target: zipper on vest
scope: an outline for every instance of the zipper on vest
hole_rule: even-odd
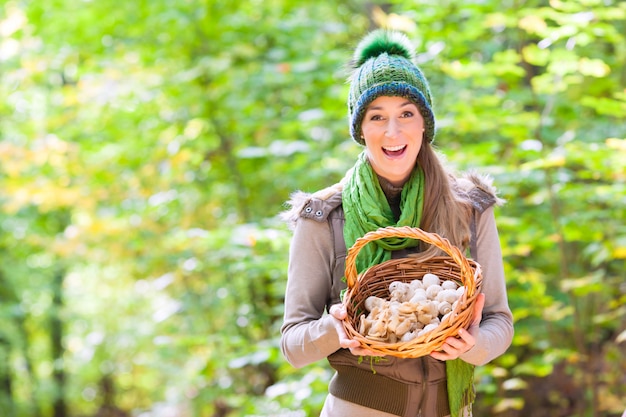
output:
[[[429,376],[429,371],[428,362],[424,356],[420,358],[422,365],[423,374],[422,387],[422,393],[418,409],[418,417],[424,416],[424,411],[427,400],[427,392]]]

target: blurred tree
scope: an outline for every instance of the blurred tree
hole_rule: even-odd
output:
[[[625,143],[626,119],[626,2],[604,0],[440,2],[420,1],[369,2],[213,1],[88,2],[11,0],[0,5],[0,182],[0,411],[6,416],[168,415],[195,416],[318,415],[331,373],[325,362],[297,370],[284,363],[278,349],[289,234],[276,217],[292,190],[314,191],[340,179],[360,150],[348,138],[346,118],[347,64],[354,45],[367,29],[383,25],[405,31],[415,43],[418,60],[432,84],[439,127],[436,142],[455,168],[484,170],[494,177],[508,203],[498,214],[517,334],[510,352],[480,370],[477,415],[618,416],[626,406],[625,353],[626,317]]]

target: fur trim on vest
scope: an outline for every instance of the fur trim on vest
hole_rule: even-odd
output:
[[[302,217],[314,219],[318,221],[325,221],[329,213],[341,204],[341,194],[344,184],[341,182],[313,193],[308,193],[300,191],[294,192],[286,203],[288,209],[280,214],[281,219],[286,222],[291,229],[295,228],[296,221]],[[481,213],[492,205],[502,205],[505,201],[497,196],[497,191],[493,184],[491,177],[473,172],[470,172],[459,178],[454,178],[453,189],[458,193],[466,194],[477,211]]]

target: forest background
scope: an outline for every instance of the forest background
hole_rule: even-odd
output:
[[[476,416],[621,416],[626,402],[626,2],[607,0],[485,0],[364,2],[356,0],[302,2],[285,0],[202,1],[10,0],[0,4],[0,417],[315,416],[319,412],[331,373],[324,361],[296,370],[285,362],[278,349],[290,232],[277,217],[293,190],[315,191],[340,179],[360,151],[348,136],[346,66],[356,43],[367,31],[380,26],[403,30],[414,43],[418,62],[431,82],[438,124],[436,143],[455,170],[476,169],[492,176],[507,204],[497,210],[510,300],[517,332],[508,353],[478,370]]]

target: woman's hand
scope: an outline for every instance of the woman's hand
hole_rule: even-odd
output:
[[[438,360],[451,360],[456,359],[461,355],[474,347],[479,330],[479,325],[482,318],[482,312],[485,302],[485,295],[481,292],[477,297],[474,307],[473,320],[468,330],[462,329],[459,330],[459,337],[448,337],[439,351],[435,351],[430,354],[430,356]]]
[[[356,356],[385,356],[365,348],[360,347],[360,343],[356,340],[350,339],[346,333],[342,323],[342,320],[346,317],[347,313],[344,304],[336,304],[331,306],[329,310],[330,315],[334,318],[333,323],[338,335],[341,348],[349,349],[352,354]]]

